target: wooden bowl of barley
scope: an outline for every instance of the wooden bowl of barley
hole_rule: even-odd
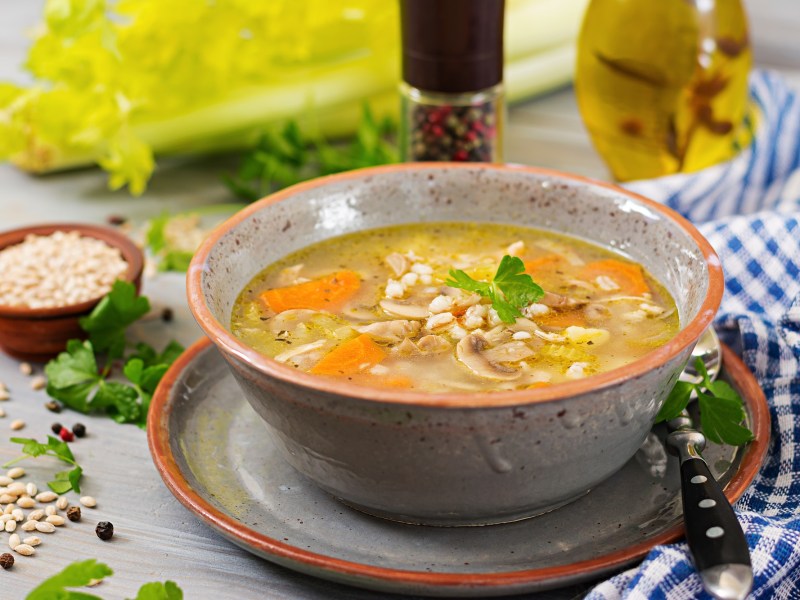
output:
[[[144,262],[143,254],[133,241],[117,230],[102,226],[72,223],[54,223],[20,228],[0,233],[0,350],[20,360],[42,362],[63,351],[69,339],[87,337],[79,325],[79,318],[89,314],[117,278],[132,282],[139,288]]]

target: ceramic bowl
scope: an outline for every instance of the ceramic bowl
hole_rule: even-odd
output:
[[[195,318],[226,359],[247,400],[261,416],[287,461],[312,481],[346,503],[368,513],[405,522],[438,525],[475,525],[512,521],[551,510],[578,497],[622,467],[632,457],[652,427],[656,414],[701,334],[711,322],[723,293],[723,276],[717,255],[692,225],[667,208],[617,187],[553,171],[508,166],[419,163],[368,169],[311,181],[282,191],[247,207],[216,229],[196,252],[188,274],[188,299]],[[644,265],[675,297],[683,327],[673,340],[627,366],[580,380],[527,391],[429,394],[404,390],[374,389],[299,372],[249,348],[229,332],[231,308],[240,290],[263,268],[284,255],[325,238],[359,230],[401,223],[466,220],[530,225],[580,237],[622,253]]]
[[[36,309],[0,305],[0,349],[9,355],[22,360],[41,362],[51,358],[65,349],[67,341],[74,338],[85,338],[87,334],[79,327],[79,319],[89,314],[101,298],[61,307]],[[87,224],[69,223],[39,225],[16,229],[0,233],[0,249],[20,243],[30,234],[48,235],[58,231],[78,231],[81,235],[99,239],[109,245],[119,249],[128,266],[123,278],[139,287],[144,263],[142,251],[127,236],[112,228]]]

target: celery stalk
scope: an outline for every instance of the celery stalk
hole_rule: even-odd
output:
[[[275,0],[263,2],[176,0],[46,0],[43,25],[38,28],[25,65],[37,80],[29,89],[0,83],[0,157],[27,171],[41,173],[97,163],[109,172],[112,189],[127,185],[133,194],[142,193],[154,167],[154,155],[217,152],[251,146],[262,130],[294,118],[304,121],[325,136],[350,135],[355,131],[363,102],[369,101],[376,116],[397,116],[396,88],[399,78],[399,22],[396,2],[385,0]],[[573,69],[573,46],[587,0],[508,0],[506,24],[507,85],[511,101],[520,100],[570,81]]]

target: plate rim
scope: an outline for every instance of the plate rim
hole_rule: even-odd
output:
[[[654,546],[673,542],[683,537],[684,527],[679,524],[644,541],[597,557],[561,565],[519,570],[485,573],[435,572],[388,568],[351,561],[302,549],[253,530],[231,516],[214,507],[191,488],[178,465],[170,445],[169,420],[173,406],[171,391],[183,372],[199,355],[212,347],[212,341],[204,336],[186,349],[167,371],[152,398],[147,424],[147,439],[152,459],[164,483],[179,502],[213,528],[249,550],[257,550],[261,557],[289,567],[304,566],[322,578],[329,572],[329,579],[380,583],[395,586],[424,586],[430,589],[495,589],[552,584],[555,588],[559,582],[578,575],[585,579],[613,571],[644,557]],[[738,468],[724,490],[731,504],[739,499],[759,471],[766,456],[770,434],[770,414],[764,393],[749,369],[729,347],[722,344],[722,356],[726,371],[744,392],[743,397],[748,400],[750,422],[755,438],[744,451]]]

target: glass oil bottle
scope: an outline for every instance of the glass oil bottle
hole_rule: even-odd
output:
[[[587,9],[579,38],[575,86],[579,109],[594,144],[617,180],[624,181],[698,170],[729,159],[752,141],[754,118],[748,99],[748,80],[752,59],[746,15],[739,0],[592,0]]]

